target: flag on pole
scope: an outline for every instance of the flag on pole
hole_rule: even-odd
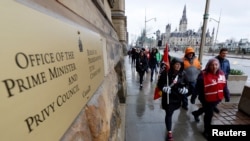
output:
[[[167,43],[164,51],[163,61],[165,64],[166,66],[166,70],[168,74],[168,69],[169,70],[170,69],[169,56],[169,47]],[[167,86],[169,86],[169,80],[167,79],[169,79],[167,74],[166,73],[167,78],[166,79],[167,82],[166,83]],[[169,104],[169,93],[167,93],[167,104]]]
[[[167,72],[170,68],[169,57],[169,47],[167,43],[166,46],[164,50],[163,58],[162,62],[163,60],[163,62],[166,66],[166,68]]]
[[[170,68],[169,57],[169,47],[167,43],[166,46],[164,50],[163,58],[162,59],[162,63],[164,63],[166,68],[165,68],[167,72],[168,72]],[[156,85],[154,93],[154,100],[155,100],[161,97],[162,96],[162,92]]]
[[[154,93],[154,100],[155,100],[161,97],[162,96],[162,92],[156,85]]]

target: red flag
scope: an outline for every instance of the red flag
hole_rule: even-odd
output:
[[[165,47],[163,56],[162,61],[166,66],[166,68],[165,68],[168,73],[169,68],[170,70],[169,56],[169,52],[168,54],[169,50],[168,52],[169,48],[167,43],[166,46],[167,47]],[[154,100],[155,100],[161,97],[162,96],[162,92],[156,85],[154,93]],[[168,76],[167,78],[167,86],[168,84]]]
[[[162,96],[162,92],[156,85],[154,93],[154,100],[155,100],[161,97]]]
[[[163,58],[163,62],[166,66],[166,70],[169,70],[170,69],[169,56],[169,47],[167,43],[166,46],[164,50]]]

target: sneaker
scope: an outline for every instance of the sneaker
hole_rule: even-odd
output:
[[[216,112],[218,115],[220,111],[219,110],[216,106],[214,109],[215,114]]]
[[[193,111],[192,114],[193,115],[196,122],[199,122],[199,120],[200,122],[199,117],[195,111]]]
[[[168,132],[167,137],[167,141],[173,141],[173,139],[172,132]]]
[[[203,135],[205,139],[208,139],[209,134],[207,134],[209,133],[205,131],[201,134]]]
[[[141,85],[143,84],[140,84],[140,88],[141,90],[143,86]]]

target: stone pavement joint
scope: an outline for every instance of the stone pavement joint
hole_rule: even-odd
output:
[[[218,109],[221,111],[217,114],[218,113],[215,113],[213,119],[213,123],[211,124],[218,125],[243,125],[250,124],[250,116],[249,116],[238,109],[238,103],[221,103],[219,104],[218,105]]]

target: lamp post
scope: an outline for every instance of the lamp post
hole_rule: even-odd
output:
[[[214,51],[217,39],[217,38],[219,27],[220,22],[221,14],[220,15],[219,20],[213,19],[215,18],[210,18],[210,22],[212,20],[216,22],[217,22],[217,29],[215,39],[213,43],[213,47],[212,50],[213,48],[212,54],[214,57]]]
[[[163,49],[166,45],[166,43],[165,38],[166,38],[165,34],[163,34],[163,38],[162,43]]]
[[[147,31],[146,28],[146,23],[152,20],[156,21],[156,18],[152,18],[147,20],[146,17],[146,13],[145,15],[145,37],[144,42],[146,42]]]
[[[200,46],[199,51],[199,61],[202,62],[203,54],[204,47],[205,43],[205,34],[207,26],[207,21],[209,16],[208,12],[209,13],[210,0],[206,0],[206,5],[204,14],[203,19],[202,33]]]
[[[150,40],[150,51],[152,48],[152,44],[154,40],[154,39],[153,35]]]

